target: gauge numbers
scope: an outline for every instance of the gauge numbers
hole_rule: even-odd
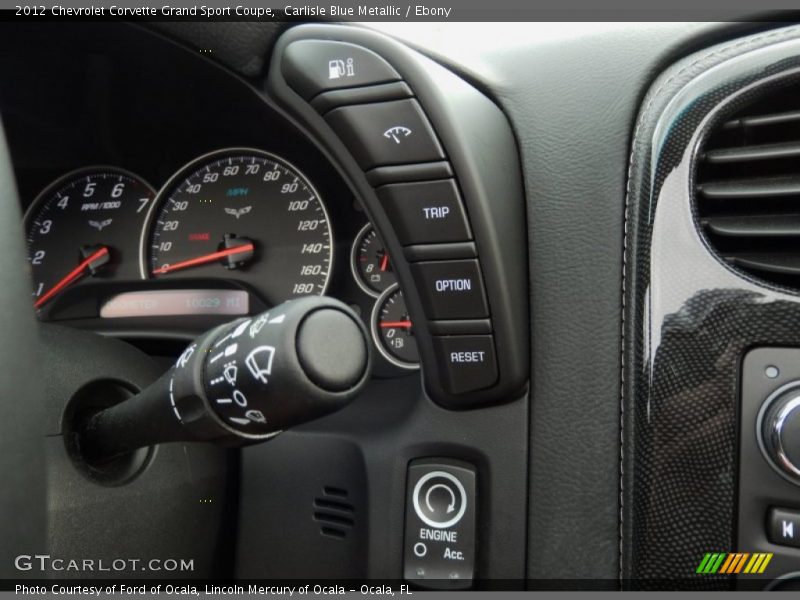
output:
[[[292,297],[325,294],[330,277],[333,257],[333,241],[328,215],[322,200],[310,181],[295,167],[279,157],[255,149],[227,149],[203,156],[185,166],[162,188],[153,206],[148,227],[143,235],[140,256],[143,277],[223,277],[247,284],[269,304],[276,305]]]
[[[124,170],[113,167],[90,167],[64,175],[47,188],[34,200],[26,214],[25,223],[27,234],[28,260],[32,271],[34,304],[38,310],[65,289],[90,277],[124,279],[135,279],[138,275],[136,262],[139,231],[156,192],[143,180]]]
[[[395,283],[396,279],[390,259],[383,243],[372,225],[367,223],[359,232],[354,241],[351,252],[351,268],[353,276],[361,289],[366,293],[377,298],[382,292]]]

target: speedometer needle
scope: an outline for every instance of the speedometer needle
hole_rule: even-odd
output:
[[[197,257],[161,267],[153,270],[152,274],[163,274],[174,271],[208,263],[213,262],[219,259],[242,253],[253,252],[255,248],[253,243],[247,243]]]
[[[109,248],[102,246],[82,261],[76,268],[71,271],[44,294],[38,298],[34,304],[34,308],[38,309],[66,287],[81,278],[85,273],[87,269],[94,269],[106,263],[107,259],[99,264],[95,264],[98,260],[109,256]]]

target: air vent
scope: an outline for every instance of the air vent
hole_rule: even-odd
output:
[[[322,495],[313,500],[313,517],[320,525],[320,533],[327,537],[342,539],[346,537],[354,525],[354,507],[348,500],[349,495],[348,491],[342,488],[330,486],[324,486]]]
[[[707,139],[699,155],[695,198],[698,217],[709,241],[724,259],[732,265],[761,279],[785,286],[800,288],[800,84],[792,87],[771,90],[769,94],[756,99],[716,128]]]

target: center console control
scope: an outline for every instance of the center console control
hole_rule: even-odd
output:
[[[758,569],[744,569],[737,575],[739,587],[758,588],[759,580],[763,580],[762,586],[788,573],[795,573],[800,561],[800,445],[800,348],[763,347],[750,350],[743,359],[741,374],[741,402],[739,432],[738,519],[736,549],[754,556],[759,553],[765,556]]]

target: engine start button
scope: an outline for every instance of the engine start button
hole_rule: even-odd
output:
[[[454,526],[462,519],[467,508],[467,496],[463,485],[458,478],[448,472],[440,471],[432,471],[419,479],[413,491],[413,503],[416,514],[424,523],[432,527],[442,529]]]

